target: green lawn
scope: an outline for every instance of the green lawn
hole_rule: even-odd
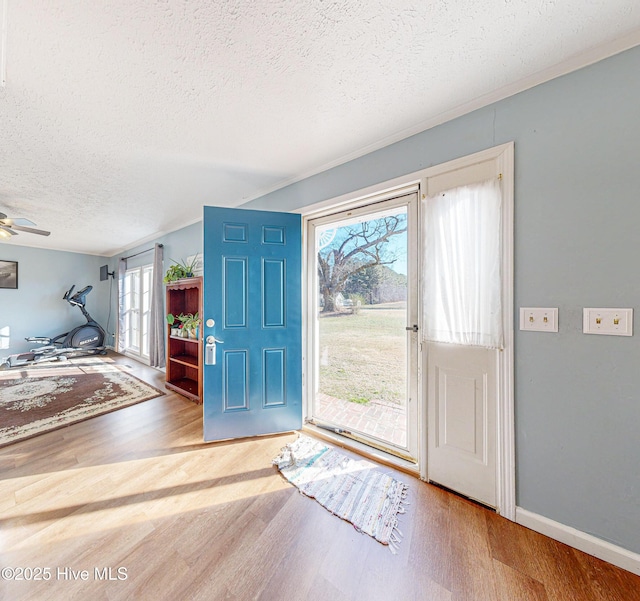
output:
[[[358,313],[327,316],[320,315],[319,323],[320,347],[320,392],[342,399],[365,404],[374,399],[402,404],[406,400],[406,324],[405,303],[389,303],[383,305],[363,306]]]

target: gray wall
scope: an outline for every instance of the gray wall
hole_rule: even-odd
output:
[[[511,140],[515,141],[515,308],[526,306],[559,306],[559,334],[516,331],[515,345],[517,505],[640,553],[640,331],[630,338],[585,335],[581,333],[582,307],[631,307],[640,312],[640,280],[638,265],[640,242],[640,47],[629,51],[527,91],[250,202],[247,209],[292,210]]]
[[[107,344],[113,346],[117,324],[117,285],[115,280],[99,281],[100,266],[108,264],[109,270],[117,273],[119,257],[134,254],[141,250],[152,247],[156,241],[164,244],[165,270],[171,263],[171,259],[180,260],[202,251],[202,223],[200,222],[171,233],[112,258],[11,245],[10,243],[0,243],[0,259],[19,262],[19,286],[17,290],[0,289],[0,358],[16,353],[23,352],[34,346],[23,339],[28,336],[55,336],[85,322],[84,318],[78,309],[71,306],[61,298],[73,283],[77,291],[88,284],[94,288],[87,298],[87,310],[108,331]],[[130,260],[129,265],[134,266],[152,262],[154,254],[148,253]]]
[[[202,221],[196,223],[159,237],[156,239],[128,250],[115,256],[110,259],[110,264],[117,271],[118,260],[122,257],[134,255],[141,251],[152,248],[156,242],[164,245],[164,259],[165,271],[171,265],[173,261],[180,261],[184,260],[189,256],[202,252],[203,245],[202,238]],[[153,262],[153,252],[148,252],[133,258],[128,261],[128,267],[134,267],[149,264]]]
[[[107,264],[108,258],[76,253],[46,250],[13,245],[9,243],[0,243],[0,260],[18,261],[18,289],[0,289],[0,357],[24,351],[34,346],[23,339],[28,336],[56,336],[86,322],[79,309],[73,307],[63,300],[64,294],[74,283],[77,291],[87,285],[95,287],[87,298],[87,309],[95,320],[106,328],[109,289],[108,282],[99,282],[99,270],[101,265]]]
[[[179,262],[184,260],[189,256],[202,252],[203,242],[202,222],[198,222],[162,236],[156,239],[122,253],[109,259],[110,271],[115,271],[117,277],[119,258],[127,256],[131,256],[141,251],[154,247],[155,243],[163,244],[164,255],[164,272],[174,261]],[[128,260],[127,264],[129,268],[153,263],[153,252],[148,252]],[[112,301],[112,311],[114,315],[118,315],[117,298],[115,292]],[[110,331],[115,334],[116,323]]]

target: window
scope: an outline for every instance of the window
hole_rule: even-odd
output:
[[[121,308],[123,328],[121,335],[122,344],[124,353],[149,360],[149,335],[152,279],[153,269],[152,264],[129,269],[125,272],[124,285],[123,304]]]

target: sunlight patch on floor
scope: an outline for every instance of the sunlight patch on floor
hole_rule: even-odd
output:
[[[217,475],[217,470],[203,471],[204,451],[193,451],[185,459],[185,453],[162,457],[150,457],[146,459],[55,472],[35,482],[33,476],[25,477],[25,486],[16,492],[19,504],[2,512],[3,550],[23,550],[33,547],[91,535],[113,529],[115,516],[119,528],[172,517],[273,492],[289,486],[277,473],[274,467],[268,464],[255,470],[238,469],[233,471],[225,464],[223,477]],[[39,510],[29,513],[32,498]],[[16,489],[14,478],[11,488]]]

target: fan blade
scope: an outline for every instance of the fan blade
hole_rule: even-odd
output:
[[[11,235],[17,235],[17,232],[12,231],[12,228],[8,227],[5,226],[0,224],[0,230],[3,232],[5,232]],[[4,237],[6,237],[6,234],[4,234]]]
[[[50,232],[48,231],[27,227],[16,225],[14,225],[10,228],[17,230],[26,232],[45,236],[49,236]]]
[[[24,218],[4,218],[3,220],[5,225],[14,226],[14,225],[23,226],[30,226],[32,227],[36,225],[35,223],[28,219]]]

